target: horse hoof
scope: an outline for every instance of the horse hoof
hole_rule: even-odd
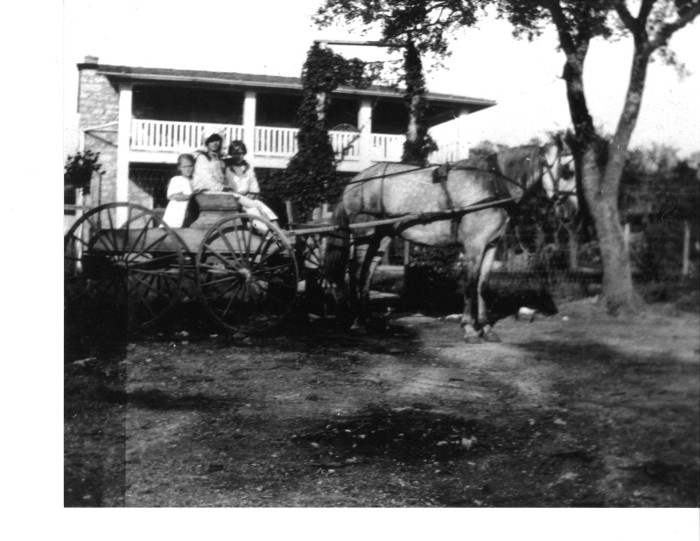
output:
[[[464,338],[464,342],[468,344],[478,344],[482,343],[482,339],[478,336],[465,336]]]
[[[495,343],[499,343],[502,341],[499,335],[494,331],[484,332],[483,338],[485,342]]]

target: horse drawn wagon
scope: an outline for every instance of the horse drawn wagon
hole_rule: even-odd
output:
[[[195,196],[200,215],[186,228],[170,228],[155,211],[129,203],[114,203],[100,206],[82,215],[64,237],[65,313],[90,311],[101,299],[114,299],[114,304],[125,309],[131,331],[141,331],[157,323],[179,299],[198,299],[218,325],[229,332],[257,333],[275,326],[293,311],[302,292],[314,289],[344,293],[345,274],[350,271],[350,304],[363,311],[381,244],[389,237],[399,235],[415,243],[438,244],[460,241],[465,251],[465,272],[470,273],[474,291],[466,291],[473,304],[465,307],[465,318],[481,336],[486,322],[480,291],[493,259],[493,243],[502,233],[508,218],[503,208],[549,173],[557,186],[560,177],[552,170],[554,162],[527,159],[528,174],[521,179],[488,168],[484,162],[455,164],[449,168],[411,166],[400,164],[379,164],[359,174],[347,187],[330,224],[306,223],[284,229],[262,217],[242,211],[233,193],[201,193]],[[345,256],[330,252],[324,261],[325,247],[343,245]],[[510,190],[501,180],[505,179],[511,182]],[[513,186],[522,193],[513,196]]]

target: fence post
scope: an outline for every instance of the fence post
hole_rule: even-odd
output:
[[[690,224],[688,220],[684,220],[684,225],[683,253],[682,266],[682,276],[686,277],[690,275]]]
[[[578,268],[578,244],[576,236],[575,228],[571,226],[566,227],[568,235],[567,241],[568,249],[569,271],[576,271]]]
[[[285,199],[285,205],[288,223],[292,224],[296,223],[295,219],[294,208],[293,204],[291,200],[287,199],[286,201]]]

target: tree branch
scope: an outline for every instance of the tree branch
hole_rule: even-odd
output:
[[[636,35],[636,33],[638,26],[638,20],[634,18],[628,9],[624,1],[617,1],[614,6],[616,11],[626,28]]]
[[[641,5],[637,19],[641,25],[645,24],[654,6],[655,0],[643,0]]]
[[[561,46],[567,56],[572,56],[577,59],[577,48],[573,38],[567,27],[568,25],[560,4],[558,0],[546,0],[543,4],[544,7],[549,10],[558,33]]]
[[[651,51],[664,46],[665,46],[672,35],[679,30],[694,20],[700,13],[700,2],[695,2],[693,6],[675,21],[663,25],[654,38],[650,42]]]

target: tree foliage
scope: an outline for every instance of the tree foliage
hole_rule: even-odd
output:
[[[399,48],[409,37],[413,42],[419,54],[431,53],[442,56],[449,54],[449,42],[452,35],[458,28],[472,26],[476,23],[479,9],[491,2],[484,0],[327,0],[316,13],[315,22],[323,27],[342,21],[351,24],[360,23],[367,29],[377,24],[384,42],[396,44]]]
[[[627,220],[637,219],[643,223],[666,222],[670,220],[700,222],[698,211],[700,207],[700,173],[696,164],[680,159],[676,149],[665,145],[654,144],[647,148],[637,148],[630,152],[622,177],[619,204],[621,210]]]
[[[449,53],[449,39],[457,28],[476,24],[478,10],[489,2],[485,0],[327,0],[316,14],[316,22],[321,26],[327,26],[340,20],[350,23],[361,23],[366,27],[378,26],[384,43],[402,50],[404,58],[404,68],[399,77],[399,83],[406,84],[405,102],[409,112],[409,124],[402,157],[404,163],[426,164],[429,154],[438,149],[436,143],[429,135],[425,118],[427,109],[426,90],[422,58],[429,54],[435,57],[446,57]]]

